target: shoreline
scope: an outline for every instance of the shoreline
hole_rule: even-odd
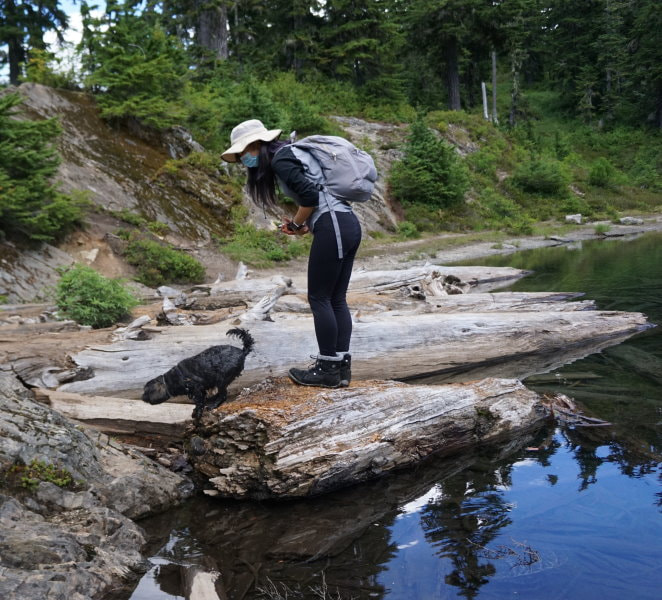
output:
[[[614,224],[608,221],[599,221],[584,225],[579,225],[569,231],[566,224],[555,228],[558,232],[545,235],[525,236],[508,236],[495,231],[461,234],[446,234],[404,242],[371,246],[370,242],[363,254],[356,257],[355,268],[372,269],[399,268],[403,265],[416,266],[431,262],[442,264],[452,264],[497,255],[503,255],[540,248],[562,246],[591,240],[630,239],[649,232],[662,232],[662,215],[657,215],[636,217],[643,220],[643,224],[631,225]],[[609,226],[609,230],[603,233],[596,233],[596,226]],[[488,238],[465,242],[467,237]]]

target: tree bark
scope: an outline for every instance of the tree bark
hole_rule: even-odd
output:
[[[283,379],[265,382],[204,417],[200,437],[202,451],[193,459],[197,469],[209,477],[210,494],[224,497],[261,499],[312,496],[378,477],[394,469],[414,464],[433,454],[450,454],[464,448],[514,434],[532,428],[546,416],[540,397],[515,380],[489,379],[471,383],[440,386],[410,386],[393,382],[371,381],[342,390],[322,390],[296,386]]]
[[[448,91],[449,110],[461,110],[460,86],[459,69],[459,54],[458,43],[455,38],[451,38],[445,43],[444,52],[446,60],[446,78]]]
[[[228,32],[227,7],[219,0],[198,0],[198,13],[196,27],[196,33],[198,44],[212,52],[217,59],[224,60],[228,58]]]
[[[491,54],[492,62],[492,121],[495,125],[498,124],[497,105],[497,61],[496,52],[492,50]]]

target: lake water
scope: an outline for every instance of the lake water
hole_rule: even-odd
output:
[[[660,476],[662,397],[662,328],[657,326],[619,345],[544,375],[532,376],[525,383],[537,391],[561,391],[577,399],[586,413],[613,423],[611,427],[581,428],[551,425],[531,435],[449,458],[429,460],[418,467],[363,485],[312,500],[283,503],[230,502],[199,498],[179,509],[141,523],[149,535],[153,567],[126,598],[148,600],[181,598],[180,565],[202,563],[208,556],[218,565],[229,600],[252,600],[263,598],[429,600],[457,598],[551,600],[659,600],[662,596],[662,490]],[[524,291],[582,291],[602,309],[646,312],[651,322],[662,324],[662,235],[648,235],[635,240],[590,242],[580,247],[550,248],[481,260],[482,264],[507,265],[536,271],[508,289]]]

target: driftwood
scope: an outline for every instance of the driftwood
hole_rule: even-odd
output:
[[[574,358],[591,353],[591,348],[610,340],[614,343],[647,327],[646,317],[639,313],[595,311],[568,312],[503,312],[402,315],[371,322],[355,323],[352,344],[354,376],[359,379],[370,378],[409,379],[443,373],[447,374],[541,355],[546,356],[572,351]],[[71,357],[80,368],[90,369],[95,375],[89,379],[67,383],[58,389],[72,392],[138,398],[145,382],[170,368],[184,358],[198,353],[211,345],[231,342],[225,335],[231,324],[219,323],[203,327],[187,326],[166,328],[151,340],[143,341],[128,340],[104,346],[93,347]],[[262,321],[251,323],[249,328],[256,341],[256,348],[247,358],[244,372],[230,389],[251,385],[273,375],[285,374],[289,368],[307,363],[310,355],[317,352],[311,318],[299,315],[295,318],[278,318],[274,322]],[[511,372],[510,376],[523,376],[543,371],[529,365],[523,375]]]
[[[222,297],[227,296],[231,297],[233,302],[241,303],[258,301],[266,295],[271,293],[276,287],[282,286],[289,289],[292,285],[292,279],[280,275],[275,277],[250,279],[237,279],[226,282],[216,282],[210,285],[202,285],[194,286],[193,290],[199,292],[204,292],[213,297]]]
[[[429,265],[407,269],[380,271],[355,271],[350,282],[350,291],[364,291],[368,290],[386,292],[413,285],[419,284],[424,280],[432,277],[444,280],[449,277],[455,282],[459,281],[461,286],[476,291],[483,291],[523,277],[529,272],[508,267],[453,267]],[[218,282],[208,285],[199,285],[192,288],[193,295],[188,297],[185,306],[193,309],[216,307],[220,308],[256,302],[273,291],[277,287],[285,286],[287,293],[305,293],[307,278],[303,275],[291,278],[280,276],[250,279],[238,279],[226,282]],[[210,298],[205,300],[205,294]]]
[[[407,294],[379,294],[368,292],[349,292],[348,303],[354,313],[358,311],[363,315],[373,312],[382,317],[385,311],[407,311],[411,313],[440,312],[448,313],[461,312],[489,312],[493,311],[518,312],[574,311],[595,309],[595,301],[589,300],[566,302],[583,296],[582,293],[513,292],[456,294],[437,297],[426,297],[424,302]],[[304,295],[287,295],[279,300],[274,308],[275,312],[310,313],[310,309]]]
[[[323,390],[296,386],[282,378],[265,381],[203,418],[203,447],[193,459],[197,469],[209,477],[210,495],[239,498],[276,498],[311,496],[377,477],[391,470],[413,464],[432,454],[445,454],[532,428],[546,416],[540,397],[516,380],[488,379],[470,383],[439,386],[406,385],[390,381],[370,381],[341,390]]]
[[[420,267],[398,270],[368,271],[356,271],[352,276],[349,289],[355,291],[368,289],[380,291],[386,291],[416,284],[434,274],[443,279],[451,277],[455,281],[466,284],[477,291],[483,291],[488,288],[494,288],[495,284],[503,285],[507,282],[516,280],[528,274],[528,271],[507,267],[457,266],[425,265]]]
[[[184,436],[187,426],[191,424],[192,405],[169,402],[153,407],[141,401],[107,397],[88,396],[45,389],[34,388],[35,399],[69,418],[108,434],[119,434],[145,436],[156,434],[165,438],[180,439]]]

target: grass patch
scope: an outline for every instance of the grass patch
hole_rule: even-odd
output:
[[[312,240],[312,235],[298,236],[289,236],[274,230],[257,229],[254,225],[246,220],[247,212],[244,207],[239,207],[233,210],[233,231],[230,236],[218,240],[220,251],[235,260],[243,262],[256,268],[268,268],[277,263],[285,262],[308,254]]]
[[[71,490],[81,489],[83,484],[75,480],[70,472],[63,468],[34,458],[29,464],[15,464],[8,468],[0,477],[2,483],[2,487],[17,489],[21,488],[28,491],[34,491],[42,481],[52,483],[64,489]]]

